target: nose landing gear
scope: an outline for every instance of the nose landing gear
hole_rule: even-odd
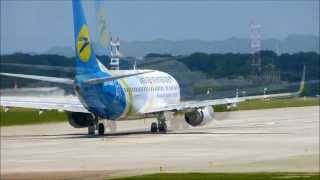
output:
[[[153,122],[151,125],[151,131],[152,133],[156,133],[158,130],[158,126],[156,122]]]
[[[167,124],[164,122],[160,122],[159,124],[158,122],[158,127],[159,133],[166,133],[167,131]]]
[[[154,133],[158,132],[161,133],[165,133],[167,132],[167,128],[166,119],[163,112],[159,114],[157,118],[158,122],[159,123],[153,122],[151,125],[151,132]]]

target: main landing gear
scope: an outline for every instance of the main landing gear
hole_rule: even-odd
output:
[[[157,118],[158,122],[159,123],[153,122],[151,125],[151,132],[153,133],[157,133],[157,132],[161,133],[165,133],[167,132],[167,128],[166,119],[164,115],[164,113],[160,113]]]
[[[105,131],[105,124],[102,122],[98,122],[100,123],[96,123],[88,127],[88,134],[91,135],[98,135],[100,136],[104,135]],[[96,133],[97,131],[97,134]]]
[[[102,136],[100,135],[104,135],[105,131],[105,125],[104,120],[100,120],[96,117],[95,116],[92,124],[92,125],[88,127],[88,134],[91,135],[96,135],[96,131],[97,133],[97,135]]]

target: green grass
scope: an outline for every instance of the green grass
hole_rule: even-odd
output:
[[[275,108],[294,107],[313,106],[319,106],[320,103],[319,98],[292,98],[290,99],[282,99],[262,100],[257,100],[247,101],[239,103],[237,107],[232,109],[233,110],[246,110],[265,109]],[[227,109],[225,105],[220,105],[222,106],[215,106],[215,110],[216,112],[220,112],[227,111]]]
[[[44,111],[40,116],[38,110],[27,109],[19,108],[13,108],[6,112],[1,108],[0,111],[0,126],[24,125],[35,124],[46,123],[63,122],[67,120],[67,116],[66,113],[62,112],[54,111]]]
[[[311,106],[315,106],[319,105],[319,99],[317,98],[305,98],[307,99],[301,98],[294,98],[292,99],[280,99],[268,100],[264,100],[248,101],[240,103],[238,107],[238,110],[244,110],[263,109],[275,108],[292,107],[296,107]]]
[[[145,175],[137,176],[120,178],[116,178],[116,180],[165,180],[169,179],[178,180],[278,180],[276,179],[281,180],[281,179],[286,180],[319,180],[320,176],[319,177],[319,173],[162,173],[158,174]]]

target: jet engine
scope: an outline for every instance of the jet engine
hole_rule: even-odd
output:
[[[185,119],[188,124],[195,127],[198,126],[202,126],[207,124],[213,120],[214,116],[214,111],[212,107],[210,106],[206,106],[208,107],[201,108],[188,112],[185,113]]]
[[[87,127],[92,126],[95,119],[93,115],[88,113],[71,112],[69,113],[68,114],[68,120],[70,125],[75,128],[83,128]]]

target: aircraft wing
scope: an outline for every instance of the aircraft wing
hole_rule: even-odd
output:
[[[153,113],[169,111],[186,111],[198,108],[202,108],[202,107],[218,105],[225,104],[232,104],[240,102],[240,99],[238,98],[227,98],[223,99],[208,100],[198,101],[187,101],[181,102],[178,104],[172,104],[159,108],[148,110],[139,113]]]
[[[0,73],[0,75],[14,77],[22,78],[26,79],[30,79],[43,81],[50,82],[66,84],[73,85],[73,81],[72,79],[64,78],[53,77],[45,76],[31,75],[21,74],[5,73]]]
[[[70,96],[48,97],[36,97],[14,96],[1,96],[0,101],[0,106],[7,108],[13,107],[28,108],[43,110],[57,110],[74,112],[78,112],[89,113],[81,103],[77,96]]]
[[[297,96],[303,92],[305,80],[305,68],[304,66],[302,77],[300,84],[299,90],[295,92],[287,93],[272,94],[249,96],[240,97],[228,98],[210,100],[196,101],[189,101],[181,102],[178,104],[173,104],[169,105],[159,108],[148,110],[139,113],[154,113],[168,111],[186,111],[198,108],[202,108],[207,106],[224,105],[224,104],[228,105],[237,104],[237,103],[249,100],[263,99],[272,98],[278,98],[293,97]]]
[[[169,105],[159,108],[148,110],[140,113],[154,113],[168,111],[188,111],[193,109],[202,108],[207,106],[226,105],[230,105],[249,100],[261,99],[270,98],[278,98],[293,97],[297,95],[297,93],[283,93],[279,94],[259,95],[255,96],[237,97],[232,98],[216,99],[212,100],[194,101],[187,101],[181,102],[178,104],[173,104]]]

